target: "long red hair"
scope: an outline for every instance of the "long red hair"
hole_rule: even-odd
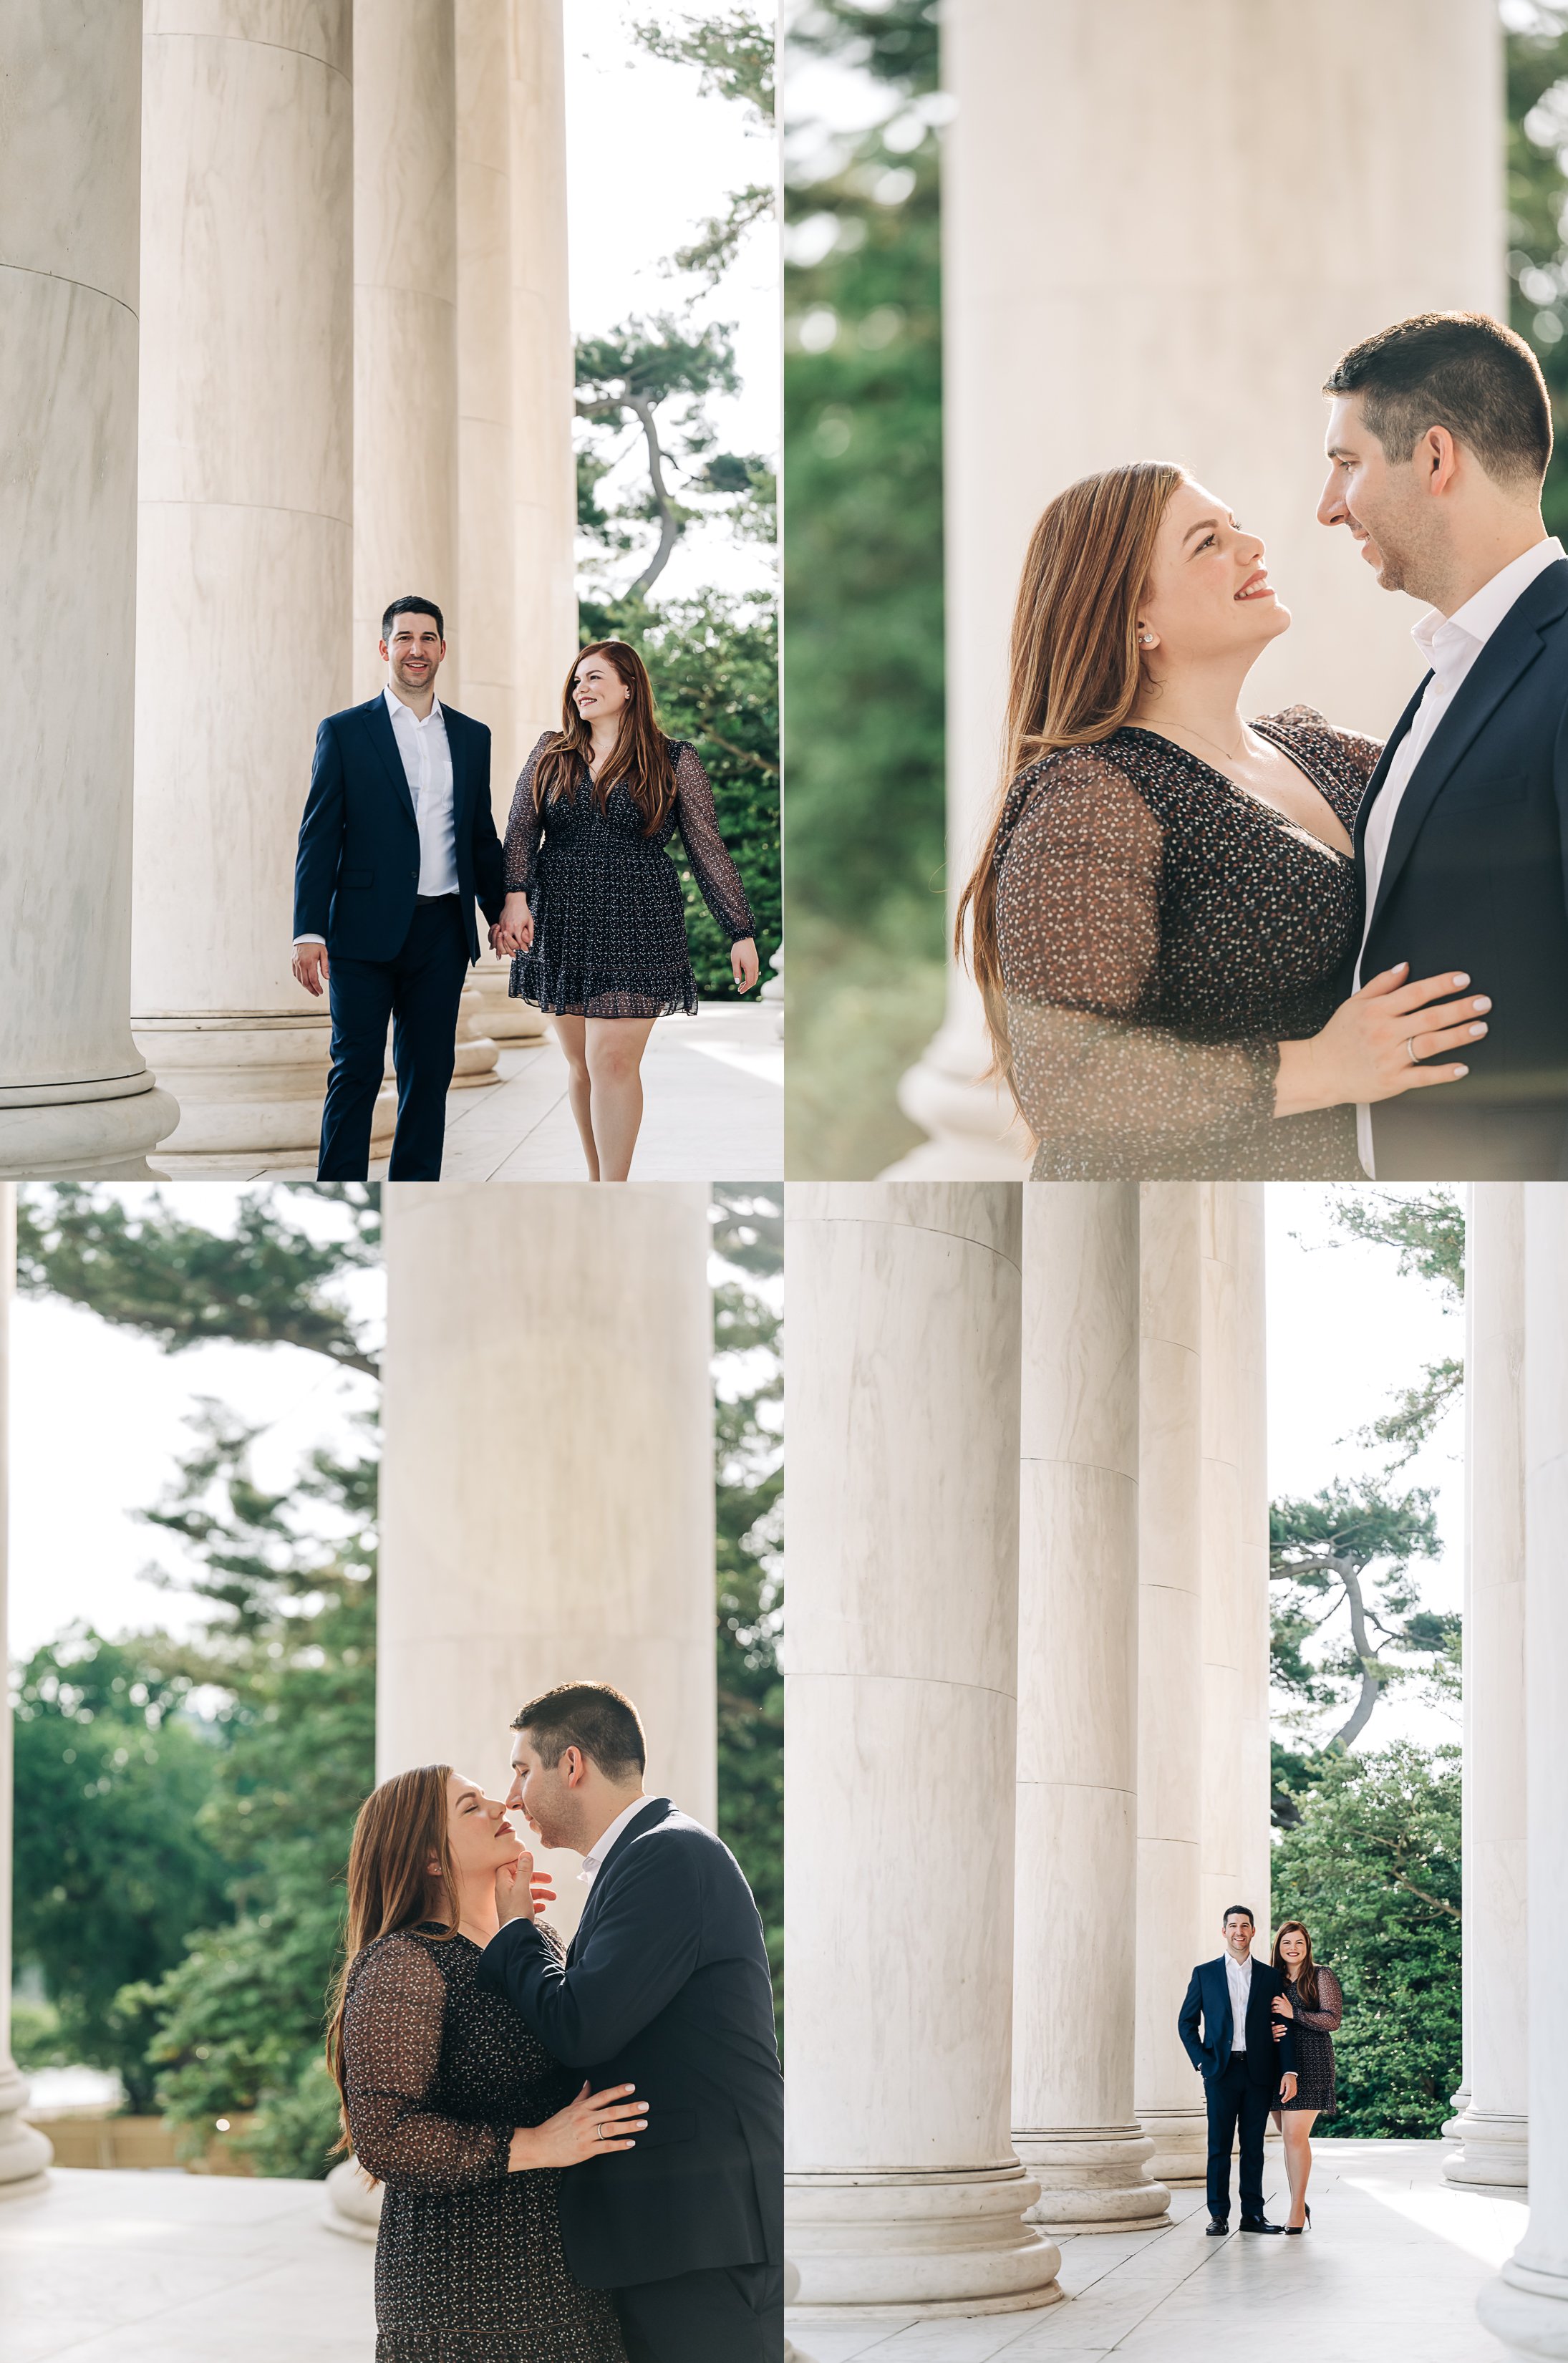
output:
[[[1174,462],[1141,462],[1105,471],[1073,483],[1047,505],[1034,527],[1022,569],[1011,628],[1009,692],[1001,781],[985,845],[956,906],[955,949],[959,961],[970,957],[992,1037],[995,1067],[1011,1083],[1012,1065],[997,930],[997,865],[1011,785],[1022,771],[1052,749],[1094,744],[1129,722],[1143,682],[1136,618],[1151,571],[1156,538],[1170,500],[1188,474]]]
[[[579,650],[566,679],[562,698],[562,727],[544,749],[536,766],[533,790],[536,812],[543,815],[549,802],[576,793],[580,766],[587,766],[591,754],[591,731],[575,706],[572,693],[578,668],[586,658],[598,655],[608,661],[630,693],[622,715],[616,744],[598,778],[591,783],[595,802],[602,812],[614,784],[623,780],[643,819],[645,837],[657,834],[676,803],[676,778],[669,740],[659,723],[651,680],[639,652],[622,640],[591,643]]]
[[[392,1777],[374,1789],[359,1809],[353,1833],[348,1868],[348,1911],[344,1958],[333,1984],[326,2045],[327,2063],[340,2093],[341,2150],[351,2147],[347,2117],[342,2030],[347,1985],[356,1958],[377,1938],[427,1922],[445,1923],[443,1934],[453,1934],[456,1888],[449,1850],[447,1787],[451,1767],[429,1764]]]

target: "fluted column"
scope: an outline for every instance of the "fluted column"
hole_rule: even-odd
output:
[[[1463,2145],[1443,2161],[1448,2179],[1463,2183],[1523,2187],[1528,2180],[1528,2004],[1526,1882],[1525,1193],[1523,1184],[1476,1184],[1471,1193],[1466,1242],[1467,1577],[1463,1635],[1465,1835],[1464,1853],[1465,2105],[1447,2130]]]
[[[1202,1280],[1202,1184],[1154,1182],[1141,1188],[1142,1299],[1139,1467],[1139,1631],[1136,2112],[1154,2147],[1148,2173],[1169,2185],[1203,2180],[1208,2134],[1201,2091],[1176,2033],[1176,2017],[1192,1965],[1214,1950],[1202,1909],[1202,1486],[1200,1367]]]
[[[1568,1722],[1562,1704],[1568,1694],[1568,1191],[1554,1183],[1525,1186],[1525,1621],[1528,1633],[1524,1689],[1527,1799],[1529,2218],[1520,2245],[1477,2301],[1481,2320],[1512,2355],[1560,2361],[1568,2352],[1568,2153],[1561,2135],[1568,2115],[1568,2050],[1562,2039],[1564,1962],[1568,1960]]]
[[[1218,1943],[1223,1912],[1234,1903],[1253,1910],[1262,1947],[1270,1934],[1269,1581],[1264,1349],[1265,1326],[1262,1184],[1229,1182],[1201,1185],[1203,1233],[1200,1379],[1202,1444],[1202,1926]]]
[[[132,1009],[138,1037],[181,1102],[171,1150],[211,1153],[311,1148],[318,1135],[329,1016],[291,977],[293,859],[317,722],[350,698],[353,302],[349,0],[147,0],[144,54],[141,403]]]
[[[1472,306],[1506,317],[1501,27],[1492,0],[1300,0],[1287,8],[1234,0],[967,0],[944,14],[944,82],[958,101],[943,155],[949,894],[955,897],[977,857],[998,793],[1010,613],[1027,538],[1045,501],[1085,472],[1132,460],[1181,459],[1267,541],[1273,577],[1297,621],[1252,676],[1249,712],[1306,698],[1344,725],[1385,737],[1418,678],[1405,613],[1383,594],[1342,533],[1322,531],[1313,515],[1322,477],[1323,377],[1347,344],[1425,307]],[[954,971],[944,1024],[900,1093],[906,1110],[933,1136],[919,1170],[958,1174],[997,1157],[1001,1115],[973,986]],[[1043,225],[1039,236],[999,235],[999,225]],[[1267,169],[1260,169],[1258,124],[1269,125]]]
[[[560,726],[562,686],[579,640],[575,575],[576,489],[573,436],[575,374],[568,272],[565,91],[561,0],[516,0],[513,17],[512,100],[513,473],[515,621],[514,716],[520,760],[541,730]]]
[[[847,2321],[878,2310],[972,2313],[1037,2307],[1055,2298],[1058,2250],[1023,2219],[1039,2189],[1016,2158],[1010,2135],[1016,1694],[1021,1206],[1017,1191],[996,1186],[790,1185],[787,1194],[790,1600],[786,1685],[787,1920],[790,1930],[787,2205],[790,2246],[806,2314]]]
[[[1014,1966],[1013,2139],[1020,2159],[1042,2187],[1033,2218],[1058,2232],[1144,2227],[1165,2216],[1169,2194],[1146,2170],[1154,2145],[1135,2122],[1133,2095],[1137,1892],[1140,1295],[1138,1184],[1068,1183],[1024,1189],[1024,1229],[1020,1542],[1018,1804]]]
[[[0,478],[0,595],[8,619],[9,794],[0,906],[0,1175],[146,1175],[145,1155],[178,1120],[131,1037],[129,1015],[141,41],[139,0],[103,0],[95,9],[61,8],[57,0],[0,0],[0,411],[7,452]]]
[[[11,1943],[13,1822],[12,1735],[8,1700],[0,1702],[0,2199],[40,2190],[53,2153],[46,2136],[22,2119],[29,2090],[10,2055]],[[8,1470],[7,1462],[10,1310],[15,1281],[16,1242],[16,1184],[0,1181],[0,1659],[8,1666],[6,1607]]]

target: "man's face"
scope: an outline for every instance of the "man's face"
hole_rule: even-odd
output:
[[[414,696],[422,696],[432,685],[447,649],[434,616],[415,612],[394,616],[390,635],[380,643],[381,656],[388,663],[393,683]]]
[[[525,1731],[514,1734],[511,1759],[513,1778],[506,1800],[507,1810],[521,1812],[545,1847],[573,1847],[580,1819],[578,1796],[571,1783],[573,1772],[581,1763],[576,1748],[566,1748],[557,1765],[546,1765],[530,1733]]]
[[[1424,450],[1419,440],[1406,463],[1392,463],[1364,419],[1360,394],[1334,396],[1325,439],[1329,473],[1316,516],[1322,525],[1345,525],[1383,588],[1422,595],[1421,583],[1433,576],[1432,559],[1440,545],[1442,525],[1440,506],[1426,490],[1417,464]]]
[[[1239,1963],[1249,1958],[1253,1935],[1253,1925],[1249,1915],[1239,1913],[1227,1914],[1223,1925],[1223,1936],[1227,1950]]]

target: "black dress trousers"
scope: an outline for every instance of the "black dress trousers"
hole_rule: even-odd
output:
[[[1263,2180],[1264,2134],[1278,2079],[1267,2084],[1248,2083],[1245,2053],[1233,2051],[1223,2070],[1205,2081],[1208,2124],[1207,2195],[1209,2216],[1227,2221],[1231,2212],[1231,2165],[1232,2147],[1240,2131],[1240,2212],[1244,2219],[1262,2216],[1264,2206]]]
[[[700,2270],[614,2291],[629,2363],[784,2363],[783,2278],[781,2267],[758,2264]]]
[[[373,1106],[383,1079],[387,1026],[391,1021],[399,1107],[388,1175],[391,1180],[437,1180],[441,1174],[446,1097],[454,1069],[456,1032],[469,959],[458,894],[419,900],[400,951],[388,961],[330,956],[328,985],[332,1017],[331,1068],[324,1108],[317,1179],[341,1181],[367,1179]]]

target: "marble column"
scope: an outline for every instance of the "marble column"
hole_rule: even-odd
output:
[[[328,1012],[291,977],[293,856],[318,720],[350,701],[353,305],[351,0],[146,0],[144,61],[139,517],[132,1008],[138,1037],[180,1100],[181,1121],[167,1148],[206,1154],[309,1149],[316,1141],[326,1068]]]
[[[1342,533],[1322,531],[1313,515],[1323,472],[1321,381],[1347,344],[1426,307],[1476,307],[1506,317],[1502,38],[1493,0],[1301,0],[1288,8],[1240,0],[968,0],[944,15],[944,82],[957,103],[943,161],[949,894],[955,896],[976,860],[997,799],[1011,609],[1027,538],[1046,500],[1085,472],[1135,459],[1180,459],[1267,540],[1273,576],[1296,622],[1260,663],[1247,688],[1250,712],[1308,699],[1347,726],[1385,736],[1419,676],[1404,613],[1380,592]],[[918,1170],[959,1174],[1003,1153],[977,994],[955,971],[944,1026],[902,1089],[903,1105],[933,1137]],[[1267,169],[1260,169],[1259,124],[1267,124]]]
[[[1269,1625],[1263,1199],[1261,1183],[1202,1184],[1202,1284],[1200,1362],[1202,1598],[1202,1928],[1218,1951],[1223,1912],[1234,1903],[1253,1912],[1261,1952],[1270,1936]]]
[[[13,1800],[11,1719],[8,1703],[0,1700],[0,2199],[41,2190],[53,2152],[46,2136],[22,2118],[29,2090],[10,2056],[10,2023]],[[10,1306],[15,1279],[16,1242],[16,1184],[0,1181],[0,1656],[8,1665],[6,1613],[7,1473]]]
[[[457,603],[463,623],[462,706],[491,731],[491,800],[498,828],[503,833],[519,762],[514,712],[517,658],[513,580],[511,76],[513,8],[509,0],[456,0],[458,505]],[[541,1038],[544,1029],[540,1012],[507,993],[510,963],[485,949],[470,979],[484,1029],[495,1041]]]
[[[1466,1246],[1467,1553],[1463,1672],[1465,1820],[1463,1865],[1464,2096],[1461,2113],[1445,2130],[1463,2147],[1444,2160],[1444,2174],[1458,2183],[1522,2187],[1528,2182],[1528,2057],[1525,1595],[1525,1184],[1475,1184],[1471,1193]]]
[[[1165,2217],[1169,2193],[1146,2170],[1154,2146],[1134,2119],[1134,2036],[1137,1980],[1140,1296],[1138,1184],[1110,1182],[1025,1189],[1024,1214],[1019,1605],[1018,1800],[1014,1963],[1013,2143],[1021,2161],[1042,2187],[1032,2218],[1058,2232],[1141,2229]]]
[[[0,395],[8,451],[0,478],[0,587],[11,627],[10,738],[15,782],[0,905],[0,1006],[6,1012],[0,1070],[0,1175],[146,1175],[145,1153],[173,1128],[179,1112],[149,1071],[129,1028],[131,795],[134,691],[141,12],[138,0],[105,0],[96,10],[60,9],[56,0],[3,0],[0,16]]]
[[[1481,2321],[1512,2355],[1538,2359],[1568,2357],[1568,2153],[1561,2136],[1568,2113],[1568,2052],[1561,2039],[1563,1964],[1568,1958],[1568,1720],[1562,1709],[1568,1692],[1568,1191],[1559,1184],[1529,1184],[1525,1189],[1525,1621],[1529,1641],[1525,1656],[1529,2046],[1529,2218],[1519,2246],[1477,2300]]]
[[[1018,2161],[1010,2135],[1016,1706],[1021,1193],[991,1185],[790,1184],[787,1191],[790,1598],[786,1685],[788,2018],[787,2225],[805,2318],[856,2323],[883,2312],[966,2314],[1034,2308],[1055,2299],[1058,2249],[1024,2220],[1040,2190]]]
[[[1135,2090],[1137,2116],[1154,2147],[1148,2171],[1167,2185],[1203,2181],[1208,2136],[1202,2091],[1176,2034],[1176,2014],[1193,1964],[1215,1950],[1202,1910],[1202,1483],[1200,1366],[1202,1282],[1202,1184],[1152,1182],[1141,1190],[1141,1355],[1139,1467],[1139,1636],[1137,1975]]]
[[[711,1825],[716,1813],[712,1322],[706,1185],[647,1183],[601,1193],[584,1184],[440,1183],[385,1188],[388,1292],[377,1693],[378,1776],[423,1761],[448,1761],[486,1781],[505,1780],[511,1717],[530,1694],[573,1678],[611,1680],[635,1701],[649,1735],[648,1784]],[[577,1858],[545,1858],[557,1872],[564,1925],[575,1925]]]

